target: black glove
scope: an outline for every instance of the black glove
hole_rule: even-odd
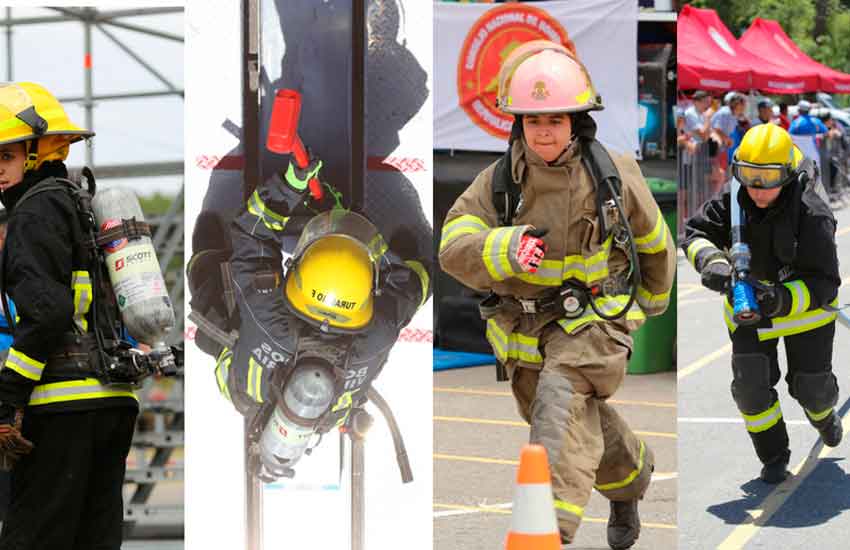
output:
[[[792,298],[791,293],[783,284],[770,285],[766,288],[756,288],[756,299],[763,315],[768,318],[781,317],[789,314],[792,303]]]
[[[715,260],[707,264],[703,269],[701,273],[701,282],[704,287],[719,293],[727,293],[731,282],[731,268],[728,262],[724,260]]]
[[[284,175],[284,180],[287,185],[298,193],[306,195],[309,191],[309,180],[314,177],[317,177],[322,167],[322,162],[318,157],[313,155],[312,151],[308,147],[309,162],[307,166],[302,169],[297,166],[293,157],[289,164],[288,168]]]

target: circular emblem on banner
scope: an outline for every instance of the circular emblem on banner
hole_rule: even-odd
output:
[[[570,43],[567,32],[560,23],[544,10],[524,4],[514,3],[487,10],[471,27],[464,41],[458,61],[457,83],[459,104],[475,124],[492,136],[502,139],[508,139],[514,116],[503,113],[497,108],[498,74],[502,63],[516,47],[531,40],[546,39],[566,45]],[[545,99],[549,92],[542,83],[533,90],[536,98]]]

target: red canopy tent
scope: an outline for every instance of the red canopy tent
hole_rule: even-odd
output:
[[[850,93],[850,74],[839,72],[808,57],[788,36],[777,21],[756,18],[741,38],[739,42],[742,48],[764,59],[768,59],[780,64],[813,74],[818,76],[818,84],[817,89],[832,93]]]
[[[679,89],[701,89],[718,91],[756,89],[769,93],[800,93],[818,90],[818,79],[810,70],[806,73],[761,59],[741,47],[714,10],[695,8],[685,4],[677,20],[677,53]]]

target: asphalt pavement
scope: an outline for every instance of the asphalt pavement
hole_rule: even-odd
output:
[[[850,465],[846,459],[850,448],[850,436],[834,449],[824,447],[819,441],[818,434],[809,424],[801,407],[790,397],[784,379],[777,385],[784,418],[788,426],[792,454],[789,468],[795,474],[780,486],[769,486],[758,480],[760,467],[740,415],[730,394],[731,370],[731,347],[722,317],[722,297],[699,286],[699,276],[680,253],[678,265],[678,388],[679,524],[680,548],[689,550],[712,549],[837,549],[850,547]],[[832,367],[839,381],[840,393],[838,406],[844,418],[845,435],[850,433],[850,421],[846,413],[850,407],[850,331],[837,325]],[[843,282],[839,297],[842,304],[850,302],[850,210],[834,212],[838,221],[837,244]],[[779,355],[782,372],[787,373],[784,354],[780,349]]]
[[[528,441],[529,428],[518,415],[508,382],[496,383],[494,366],[434,372],[434,550],[491,550],[503,547],[505,536],[510,526],[511,502],[520,448]],[[624,415],[631,426],[655,450],[656,462],[654,481],[639,508],[643,526],[640,538],[634,549],[671,550],[676,548],[676,432],[675,372],[627,376],[623,385],[610,402]],[[607,500],[594,491],[572,549],[608,549],[605,532],[609,509]]]

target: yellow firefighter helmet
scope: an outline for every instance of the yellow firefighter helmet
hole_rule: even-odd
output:
[[[742,185],[767,189],[780,187],[792,181],[804,157],[800,149],[795,146],[788,132],[776,124],[769,123],[755,126],[745,134],[734,156],[732,170],[734,176]]]
[[[0,145],[19,142],[29,142],[25,170],[37,169],[43,162],[54,160],[63,160],[67,158],[70,144],[80,140],[92,137],[94,133],[77,126],[70,120],[61,104],[50,92],[40,85],[29,82],[0,83]]]
[[[380,258],[387,248],[374,225],[358,214],[342,210],[334,210],[317,215],[306,226],[293,253],[286,276],[284,288],[285,301],[290,310],[301,319],[325,332],[338,333],[359,332],[368,326],[373,316],[373,297]]]

